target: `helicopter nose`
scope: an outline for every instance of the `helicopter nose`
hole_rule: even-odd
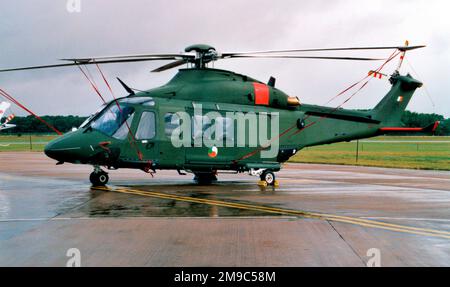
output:
[[[46,145],[44,149],[44,153],[49,157],[60,162],[72,162],[75,160],[79,160],[79,154],[81,147],[77,146],[73,146],[71,140],[65,136],[60,137],[51,141]]]
[[[47,156],[53,159],[55,159],[54,156],[54,154],[52,149],[53,147],[52,148],[52,144],[50,141],[49,144],[48,142],[44,148],[44,152],[46,155]]]
[[[63,160],[66,155],[68,151],[67,148],[62,147],[65,146],[59,142],[61,141],[51,141],[46,145],[44,149],[44,153],[49,157],[55,160],[60,161],[65,161]]]

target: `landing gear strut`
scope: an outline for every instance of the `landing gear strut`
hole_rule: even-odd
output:
[[[100,167],[96,166],[95,165],[94,170],[90,175],[89,179],[93,186],[102,186],[106,185],[109,179],[108,173],[102,170]]]

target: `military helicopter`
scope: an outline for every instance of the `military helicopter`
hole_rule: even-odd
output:
[[[78,128],[51,141],[45,146],[45,154],[59,163],[90,164],[95,168],[89,177],[92,185],[106,185],[109,178],[108,174],[101,166],[109,170],[124,168],[140,169],[152,174],[158,169],[177,170],[179,174],[193,173],[198,182],[213,182],[219,171],[247,172],[251,175],[259,177],[263,185],[276,185],[275,174],[290,157],[306,147],[372,137],[387,133],[407,131],[432,132],[437,128],[437,122],[425,128],[400,128],[400,119],[414,92],[423,84],[409,75],[400,75],[397,69],[390,77],[391,89],[373,109],[364,111],[305,104],[275,87],[275,79],[271,77],[267,83],[234,72],[207,67],[216,60],[234,58],[279,58],[370,61],[387,59],[353,57],[307,56],[297,53],[310,52],[372,50],[390,49],[395,51],[403,57],[406,52],[423,46],[362,47],[288,50],[228,53],[218,53],[213,46],[201,44],[187,47],[184,54],[148,54],[64,59],[69,63],[0,70],[0,72],[35,69],[98,64],[164,60],[173,61],[152,71],[159,72],[187,64],[167,84],[150,90],[137,92],[118,79],[129,95],[107,102]],[[381,75],[380,69],[370,72],[369,76]]]
[[[0,131],[8,129],[13,128],[16,126],[8,123],[16,116],[14,114],[10,114],[2,124],[0,121],[0,127]],[[1,121],[8,108],[12,105],[11,104],[7,102],[0,102],[0,120]]]

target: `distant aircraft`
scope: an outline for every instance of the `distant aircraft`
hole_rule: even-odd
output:
[[[12,124],[8,124],[15,116],[14,114],[10,114],[6,119],[4,123],[0,123],[0,131],[11,128],[15,127],[17,125]],[[11,106],[11,104],[7,102],[1,102],[0,105],[0,122],[7,109]]]

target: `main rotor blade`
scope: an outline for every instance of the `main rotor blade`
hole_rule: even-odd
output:
[[[153,70],[150,72],[160,72],[173,68],[180,66],[188,62],[187,61],[186,59],[185,59],[181,59],[183,60],[178,60],[167,64]]]
[[[0,69],[0,72],[6,72],[15,71],[26,70],[41,69],[59,67],[72,66],[77,64],[70,63],[66,63],[68,64],[56,64],[52,65],[36,66],[22,67],[18,68]]]
[[[76,58],[69,58],[61,59],[59,60],[70,61],[74,61],[78,62],[89,61],[108,60],[136,58],[170,58],[175,59],[180,58],[184,59],[185,58],[192,58],[196,57],[194,55],[186,54],[133,54],[131,55],[125,55],[103,56],[94,57]]]
[[[282,53],[299,52],[311,52],[332,51],[336,51],[359,50],[383,50],[396,49],[402,51],[406,51],[426,47],[425,45],[419,45],[417,46],[392,46],[370,47],[351,47],[329,48],[303,49],[278,50],[259,51],[255,52],[244,52],[226,53],[222,53],[221,56],[225,58],[231,56],[237,55],[258,54]]]
[[[346,60],[365,61],[376,61],[385,60],[387,59],[374,58],[352,57],[345,57],[323,56],[306,56],[286,55],[234,55],[227,58],[277,58],[298,59],[314,59],[335,60]]]
[[[0,69],[0,72],[18,71],[23,70],[27,70],[40,69],[60,67],[73,66],[81,65],[102,64],[116,63],[137,62],[145,61],[164,60],[172,60],[177,59],[174,57],[162,57],[158,58],[136,58],[128,59],[96,60],[74,61],[73,63],[55,64],[50,65],[34,66],[24,67],[4,69]]]

